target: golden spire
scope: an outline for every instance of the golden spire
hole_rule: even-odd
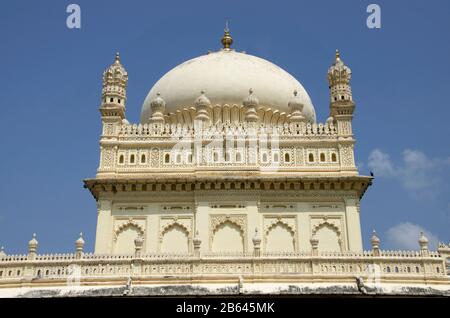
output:
[[[115,61],[116,63],[120,63],[120,54],[118,51],[115,56]]]
[[[230,50],[230,48],[233,42],[233,40],[231,36],[229,31],[230,31],[228,27],[228,21],[226,21],[226,25],[224,31],[224,35],[221,40],[222,46],[223,44],[223,49],[228,50]]]
[[[340,53],[338,49],[336,49],[336,55],[335,53],[336,60],[340,60]]]

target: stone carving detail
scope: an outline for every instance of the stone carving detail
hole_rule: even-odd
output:
[[[192,234],[192,218],[190,217],[179,216],[176,216],[172,217],[162,217],[160,221],[160,231],[159,238],[161,242],[164,236],[164,234],[175,226],[178,226],[182,228],[187,234],[189,239],[191,238]]]
[[[344,251],[346,246],[345,239],[345,235],[343,235],[343,231],[342,220],[341,216],[336,216],[321,215],[317,216],[314,216],[311,221],[311,235],[315,235],[322,227],[328,227],[333,230],[336,234],[338,238],[338,243],[340,247],[341,251]]]
[[[101,168],[109,168],[114,167],[115,163],[115,150],[112,148],[103,148],[101,152],[102,161],[101,162]]]
[[[242,234],[244,241],[244,250],[246,250],[247,244],[247,216],[238,214],[221,214],[219,215],[210,215],[210,233],[209,238],[210,242],[210,246],[212,245],[212,241],[217,230],[220,225],[229,222],[234,224],[239,227],[242,232]]]
[[[324,219],[316,223],[312,228],[312,233],[315,234],[321,228],[325,226],[328,226],[334,230],[338,236],[339,237],[341,236],[341,232],[340,227],[337,220],[330,220],[326,218],[324,218]]]
[[[347,146],[341,146],[340,149],[340,154],[342,166],[349,167],[353,167],[355,166],[354,159],[353,150],[353,146],[349,145]]]
[[[303,165],[304,163],[304,149],[302,148],[296,148],[296,159],[295,161],[297,165]]]
[[[283,216],[279,215],[281,216],[266,216],[265,219],[265,225],[264,238],[267,239],[267,236],[271,229],[278,225],[279,224],[285,225],[289,230],[289,231],[293,236],[295,238],[297,232],[296,229],[296,220],[295,216],[286,216],[288,215]]]
[[[104,132],[102,133],[106,136],[109,136],[114,135],[115,128],[113,124],[105,124],[103,128],[104,128]]]
[[[246,215],[237,215],[229,214],[225,215],[224,214],[220,215],[211,215],[210,218],[211,234],[214,234],[218,227],[220,225],[226,222],[230,222],[238,226],[245,234],[246,232]]]
[[[145,231],[144,227],[137,222],[131,218],[129,218],[129,219],[118,226],[117,226],[115,231],[114,232],[114,241],[116,242],[118,237],[120,234],[120,233],[129,228],[134,228],[138,231],[141,236],[144,236]]]
[[[152,148],[151,151],[151,156],[150,163],[152,167],[159,167],[160,165],[160,158],[158,149],[154,148]]]

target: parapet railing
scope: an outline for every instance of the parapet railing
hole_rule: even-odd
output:
[[[275,125],[261,124],[254,126],[249,125],[247,122],[234,123],[220,122],[211,126],[200,128],[195,128],[190,126],[178,124],[123,124],[120,128],[118,133],[119,137],[164,137],[183,138],[201,136],[205,138],[211,138],[218,135],[250,136],[255,135],[272,135],[276,134],[282,137],[301,136],[332,136],[337,135],[337,130],[333,123],[295,123]]]
[[[45,279],[74,279],[106,277],[111,279],[127,277],[134,275],[143,276],[172,276],[207,275],[211,274],[222,275],[273,275],[342,275],[346,276],[371,275],[377,274],[383,277],[391,277],[398,276],[419,279],[439,278],[447,279],[445,258],[440,256],[438,252],[428,252],[424,254],[414,251],[379,251],[375,256],[373,251],[365,251],[360,253],[349,252],[337,253],[326,252],[314,255],[310,252],[286,253],[282,252],[272,253],[261,253],[258,257],[252,253],[206,253],[196,254],[176,253],[172,254],[164,253],[152,253],[140,255],[106,255],[86,253],[33,255],[5,255],[0,260],[0,288],[2,282],[29,280],[33,281]]]

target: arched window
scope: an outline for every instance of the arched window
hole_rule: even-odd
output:
[[[135,155],[133,154],[131,155],[130,156],[130,163],[133,164],[135,163]]]
[[[176,163],[179,163],[177,164],[181,163],[181,154],[177,154],[176,159]]]
[[[218,162],[219,160],[219,156],[217,152],[214,152],[213,156],[213,160],[214,162]]]
[[[331,156],[331,158],[332,162],[336,162],[337,161],[337,157],[335,153],[334,152]]]
[[[146,161],[146,157],[143,153],[141,156],[141,163],[145,163]]]
[[[242,156],[240,152],[237,152],[236,155],[236,162],[241,162],[242,160]]]
[[[119,159],[119,163],[122,164],[124,163],[124,156],[122,155],[120,155]]]
[[[278,153],[274,153],[273,157],[273,161],[275,162],[279,162],[279,154]]]
[[[165,154],[165,157],[164,162],[166,163],[170,163],[170,154],[166,153],[168,154]]]
[[[231,153],[227,152],[225,154],[225,161],[228,162],[230,161],[230,154]]]
[[[321,162],[325,162],[325,155],[326,154],[322,153],[320,155],[320,160]]]
[[[190,152],[187,157],[188,163],[192,163],[192,155]]]
[[[285,153],[284,160],[286,162],[290,162],[290,157],[289,153]]]
[[[309,162],[314,162],[314,155],[311,153],[310,153],[308,158]]]
[[[265,163],[267,162],[267,155],[265,152],[262,156],[262,162]]]

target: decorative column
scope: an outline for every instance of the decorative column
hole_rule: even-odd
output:
[[[36,233],[34,233],[32,239],[29,241],[28,246],[28,257],[27,255],[28,260],[33,260],[36,258],[37,252],[38,242],[36,238]]]
[[[140,258],[142,253],[142,249],[144,241],[143,237],[140,235],[134,240],[135,248],[135,258]]]
[[[81,233],[80,232],[80,237],[77,239],[75,244],[76,246],[76,259],[81,259],[83,255],[83,250],[85,243],[85,242],[82,236],[84,235]]]
[[[198,230],[197,230],[193,239],[194,250],[194,254],[196,257],[200,257],[200,253],[201,243],[202,241],[199,235],[199,234]]]
[[[160,97],[160,93],[157,93],[157,94],[156,98],[152,100],[150,104],[152,112],[152,115],[150,119],[149,118],[149,123],[158,123],[163,124],[164,122],[164,113],[166,104],[163,98]]]
[[[314,232],[310,240],[311,246],[311,252],[312,256],[318,256],[319,253],[318,252],[319,239],[317,237],[315,232]]]
[[[0,251],[0,259],[1,259],[7,256],[6,254],[3,246],[1,246]]]
[[[290,122],[299,123],[305,122],[306,120],[302,113],[304,106],[302,101],[298,95],[297,90],[294,90],[294,97],[289,101],[288,106],[290,110],[291,117],[290,118]]]
[[[428,257],[429,255],[428,242],[429,242],[427,238],[422,231],[421,233],[420,231],[420,236],[418,241],[420,248],[420,255],[423,257]]]
[[[374,229],[373,232],[371,239],[372,250],[373,256],[380,256],[380,239],[377,237],[376,232]]]
[[[201,95],[195,100],[195,104],[196,112],[195,120],[202,124],[202,128],[207,126],[206,125],[211,121],[209,112],[211,107],[211,103],[209,99],[206,96],[204,91],[201,91]]]
[[[254,247],[254,253],[253,253],[255,257],[260,257],[261,255],[261,251],[260,247],[261,243],[261,238],[258,232],[258,230],[259,229],[255,228],[255,233],[253,239],[252,239]]]
[[[253,90],[251,89],[249,90],[249,94],[247,97],[243,102],[243,106],[245,107],[245,121],[252,123],[256,123],[258,120],[258,115],[256,110],[258,105],[259,105],[259,101],[257,97],[253,94]]]

